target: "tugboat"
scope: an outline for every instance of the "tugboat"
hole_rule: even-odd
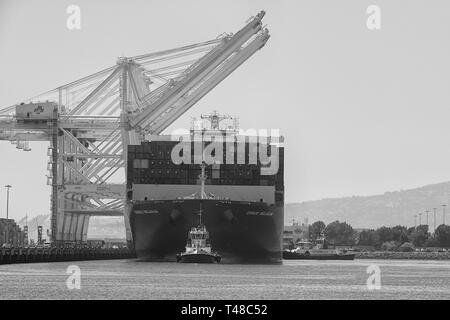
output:
[[[283,250],[283,259],[290,260],[354,260],[355,254],[342,250],[342,251],[337,249],[331,250],[323,248],[324,242],[324,237],[322,237],[317,240],[317,243],[315,247],[313,247],[311,242],[307,241],[300,242],[300,246],[295,249],[291,250]]]
[[[219,263],[222,257],[216,253],[212,252],[212,248],[208,242],[209,238],[209,233],[203,225],[199,225],[198,227],[191,228],[188,239],[185,252],[177,254],[177,262],[186,263]]]
[[[177,254],[177,262],[186,263],[219,263],[222,257],[217,253],[213,252],[209,240],[209,233],[202,222],[202,201],[200,201],[199,220],[198,226],[190,229],[186,246],[184,252]],[[207,198],[204,188],[206,179],[205,168],[206,164],[203,162],[201,166],[202,171],[199,177],[201,181],[201,199]]]

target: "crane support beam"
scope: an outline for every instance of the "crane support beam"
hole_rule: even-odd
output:
[[[85,110],[89,105],[88,103],[91,101],[96,99],[101,94],[103,89],[107,88],[117,77],[121,70],[121,67],[117,67],[105,80],[86,97],[76,108],[72,110],[70,114],[72,115],[79,114]]]

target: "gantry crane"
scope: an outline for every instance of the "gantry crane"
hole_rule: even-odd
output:
[[[118,177],[124,179],[124,173],[120,169],[127,168],[127,145],[141,143],[147,135],[158,135],[258,50],[263,47],[269,38],[268,30],[262,26],[262,18],[266,15],[263,11],[250,19],[246,25],[235,34],[224,34],[213,40],[169,50],[132,57],[119,57],[116,65],[27,100],[22,103],[0,110],[0,140],[9,140],[23,150],[29,151],[28,141],[49,141],[48,183],[51,187],[51,241],[55,243],[86,241],[90,216],[126,216],[124,183],[111,183]],[[132,239],[127,219],[125,219],[127,241]]]

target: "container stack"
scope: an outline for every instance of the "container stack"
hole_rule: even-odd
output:
[[[278,170],[272,174],[266,175],[261,175],[261,169],[268,166],[261,163],[264,159],[259,156],[258,150],[264,150],[269,157],[272,149],[267,145],[260,145],[256,143],[245,142],[239,144],[235,142],[232,154],[224,142],[222,163],[213,164],[206,167],[206,173],[207,177],[206,184],[221,185],[275,186],[276,191],[275,200],[279,204],[284,202],[284,147],[278,147]],[[140,145],[129,145],[128,150],[128,167],[127,184],[129,189],[134,184],[174,184],[193,185],[200,184],[199,176],[201,172],[200,163],[195,163],[194,144],[191,144],[191,164],[174,164],[171,156],[172,150],[178,142],[174,141],[153,141],[151,142],[144,142]],[[232,163],[227,163],[227,159],[232,159]],[[246,162],[238,165],[238,160]],[[245,154],[237,153],[243,151],[245,146]],[[216,156],[214,151],[211,156]]]

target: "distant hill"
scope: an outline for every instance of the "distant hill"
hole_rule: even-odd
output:
[[[376,228],[384,225],[389,226],[399,225],[414,226],[414,215],[429,209],[429,224],[433,226],[433,217],[432,208],[437,207],[437,216],[436,221],[437,225],[442,224],[442,204],[450,204],[450,182],[443,182],[445,183],[433,184],[418,188],[384,193],[380,195],[366,196],[358,196],[339,198],[325,199],[314,201],[308,201],[300,203],[288,203],[285,207],[285,224],[290,224],[293,218],[302,222],[304,218],[308,218],[310,223],[321,220],[327,223],[337,220],[344,221],[357,228]],[[422,223],[425,224],[426,217],[425,212],[422,216]],[[446,221],[450,222],[450,214],[446,214]],[[446,212],[450,212],[450,205],[446,210]]]

